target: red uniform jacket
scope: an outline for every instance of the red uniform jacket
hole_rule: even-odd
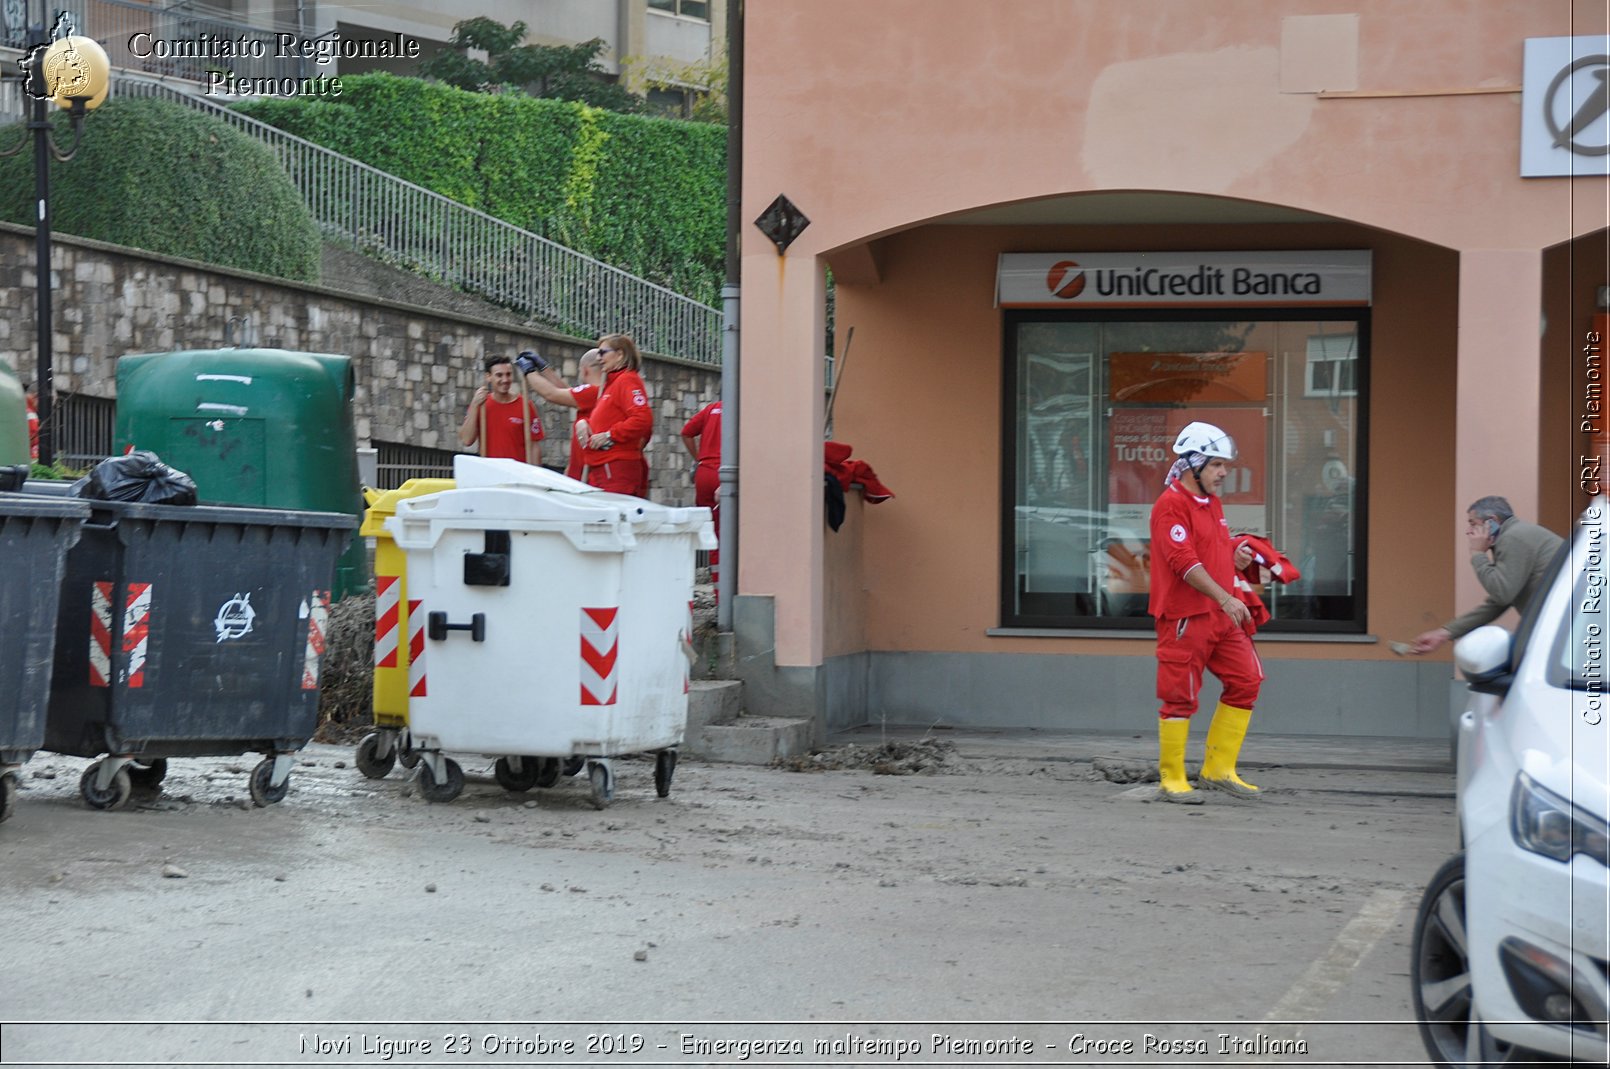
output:
[[[1159,619],[1174,619],[1216,611],[1219,607],[1213,599],[1189,586],[1183,579],[1187,572],[1199,566],[1228,593],[1234,588],[1233,551],[1220,500],[1215,496],[1197,498],[1176,481],[1169,484],[1153,505],[1150,522],[1151,547],[1149,613]]]
[[[644,382],[635,371],[621,369],[608,376],[595,404],[587,416],[592,434],[610,432],[613,444],[608,450],[583,450],[582,463],[588,467],[601,466],[610,462],[642,459],[644,448],[651,434],[653,418]],[[581,395],[579,387],[576,392],[579,400]]]

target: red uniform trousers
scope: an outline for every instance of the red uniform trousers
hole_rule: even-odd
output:
[[[587,484],[602,490],[636,496],[646,496],[648,477],[646,462],[642,458],[624,459],[587,467]]]
[[[712,519],[719,539],[719,468],[717,464],[700,462],[696,468],[694,480],[696,507],[709,507],[712,511]],[[719,547],[710,553],[711,582],[717,582],[719,577]]]
[[[1161,618],[1156,621],[1157,645],[1157,695],[1162,704],[1159,715],[1163,718],[1188,718],[1196,712],[1205,669],[1218,678],[1223,686],[1222,703],[1250,711],[1256,702],[1264,673],[1250,637],[1221,610],[1177,619]]]

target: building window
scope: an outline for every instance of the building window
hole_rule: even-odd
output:
[[[1217,423],[1235,438],[1239,451],[1221,500],[1231,531],[1265,536],[1297,566],[1302,578],[1284,585],[1265,575],[1258,591],[1273,615],[1266,631],[1363,632],[1364,622],[1362,466],[1368,315],[1367,309],[1157,310],[1094,309],[1081,312],[1007,310],[1002,625],[1010,627],[1147,629],[1150,551],[1149,516],[1170,464],[1173,436],[1191,419]]]
[[[1357,396],[1357,368],[1356,337],[1350,333],[1341,335],[1316,335],[1308,338],[1306,393],[1309,397]]]
[[[648,8],[709,22],[709,5],[708,0],[648,0]]]

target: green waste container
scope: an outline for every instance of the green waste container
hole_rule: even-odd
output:
[[[270,349],[216,349],[122,356],[118,362],[115,449],[149,449],[196,481],[200,503],[346,513],[360,520],[364,509],[358,473],[353,409],[354,371],[349,356]],[[366,589],[368,580],[364,543],[355,538],[339,563],[333,587],[335,599]]]
[[[14,373],[4,364],[0,362],[0,465],[29,464],[31,454],[25,391]]]

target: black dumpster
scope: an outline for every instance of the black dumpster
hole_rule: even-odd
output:
[[[86,801],[97,809],[115,809],[127,802],[133,782],[160,783],[168,758],[263,752],[266,758],[252,771],[248,785],[253,802],[264,806],[284,798],[293,752],[302,748],[316,729],[319,677],[334,569],[356,525],[355,517],[333,513],[92,501],[79,543],[68,553],[59,616],[44,749],[82,757],[108,756],[87,769],[79,785]]]
[[[0,713],[0,822],[9,817],[16,791],[15,768],[43,746],[50,690],[60,585],[66,553],[79,539],[81,525],[90,512],[88,503],[72,499],[51,499],[7,493],[0,495],[0,615]]]

